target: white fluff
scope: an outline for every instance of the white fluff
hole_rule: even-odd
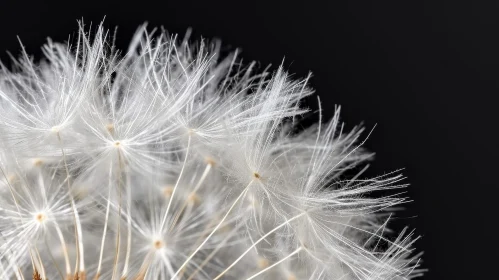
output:
[[[162,33],[147,32],[144,26],[137,32],[127,53],[118,54],[101,25],[92,37],[81,28],[74,46],[49,42],[44,48],[46,60],[36,64],[24,53],[12,71],[1,66],[0,78],[0,279],[219,279],[345,279],[410,279],[421,275],[419,256],[412,251],[412,234],[387,235],[388,209],[406,201],[394,191],[391,196],[380,197],[375,191],[402,188],[399,172],[362,180],[363,167],[354,178],[347,178],[344,172],[365,164],[373,156],[361,148],[361,127],[345,133],[339,118],[339,106],[331,121],[299,131],[295,125],[306,110],[300,104],[301,99],[312,94],[306,80],[292,80],[281,66],[273,73],[254,73],[254,64],[240,65],[236,53],[220,59],[218,42],[193,45]]]

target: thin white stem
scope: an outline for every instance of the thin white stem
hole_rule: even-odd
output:
[[[113,280],[116,279],[117,272],[120,252],[121,236],[121,218],[120,218],[119,218],[117,223],[117,227],[116,246],[115,257],[113,265],[113,269],[112,278]],[[121,217],[122,211],[122,174],[123,168],[122,163],[121,152],[118,148],[117,152],[118,154],[118,164],[119,168],[118,173],[118,208],[119,216]]]
[[[45,184],[43,179],[42,172],[41,168],[39,168],[37,174],[38,172],[38,183],[40,187],[39,189],[40,189],[42,196],[43,202],[46,206],[48,204],[47,201],[47,197],[46,193]]]
[[[66,156],[60,134],[57,130],[57,133],[56,133],[60,146],[63,158],[63,160],[67,177],[68,194],[70,199],[71,204],[75,221],[76,240],[78,244],[77,247],[77,258],[79,261],[77,269],[77,272],[84,272],[85,268],[84,257],[83,236],[81,227],[81,223],[77,209],[74,200],[73,196],[71,192],[71,188],[70,175],[67,163]]]
[[[66,275],[65,277],[59,266],[52,253],[52,249],[50,245],[48,243],[47,236],[45,236],[44,240],[44,244],[48,254],[51,260],[53,265],[57,271],[61,279],[67,279],[71,277],[71,275],[66,273]]]
[[[33,270],[33,274],[38,273],[38,269],[37,265],[38,266],[33,256],[33,253],[31,248],[30,247],[29,251],[31,263]]]
[[[201,186],[208,174],[211,169],[212,164],[208,163],[200,179],[194,189],[193,190],[192,192],[194,195]],[[178,221],[179,217],[181,216],[189,202],[189,199],[186,199],[181,209],[176,216],[170,227],[170,231],[173,229]]]
[[[109,218],[110,209],[111,201],[111,194],[112,174],[112,164],[111,162],[110,167],[108,185],[108,198],[106,208],[105,220],[103,232],[102,236],[100,252],[97,270],[95,278],[97,280],[100,275],[104,250],[105,240],[107,234],[107,230]]]
[[[40,272],[42,279],[46,279],[45,268],[42,262],[42,260],[38,249],[35,245],[36,258],[37,257],[40,268]]]
[[[57,223],[54,223],[54,226],[56,230],[62,246],[65,261],[66,269],[66,274],[69,275],[71,274],[71,267],[68,252],[66,243],[64,237],[60,228]]]
[[[131,251],[132,241],[132,230],[131,209],[131,202],[132,204],[131,191],[129,174],[130,173],[126,172],[126,178],[127,200],[127,247],[123,270],[121,279],[126,279],[126,277],[128,273],[128,268]]]
[[[195,271],[191,274],[187,280],[192,280],[194,276],[196,276],[202,269],[217,253],[220,249],[222,249],[229,239],[233,237],[238,228],[235,228],[226,236],[210,254],[204,260]]]
[[[244,189],[241,193],[236,199],[230,207],[222,219],[207,237],[186,260],[178,269],[176,273],[173,275],[172,279],[174,279],[180,272],[189,262],[194,256],[204,245],[211,237],[220,227],[222,225],[233,209],[237,204],[245,195],[247,193],[248,189],[253,182],[253,179]]]
[[[138,272],[134,278],[134,280],[141,280],[145,279],[145,275],[146,275],[151,263],[151,259],[154,253],[152,250],[148,252],[148,253],[144,259],[144,260]]]
[[[17,210],[17,214],[19,215],[21,221],[25,220],[22,217],[20,209],[19,204],[16,197],[14,192],[14,188],[11,184],[6,175],[4,170],[0,165],[0,169],[6,181],[9,188],[10,193],[12,197]]]
[[[214,224],[219,221],[217,220],[218,218],[216,214],[215,217],[212,219],[210,221],[204,228],[203,232],[202,233],[199,237],[194,244],[196,244],[195,247],[197,247],[202,242],[209,232],[213,224]],[[186,269],[183,269],[182,272],[183,273],[179,275],[179,277],[181,280]],[[205,262],[207,259],[209,258],[205,258]],[[201,265],[200,267],[202,267]]]
[[[5,276],[3,277],[6,278],[6,271],[2,262],[0,262],[0,275],[1,275]]]
[[[190,132],[188,136],[188,141],[187,148],[183,164],[180,172],[175,185],[172,192],[167,208],[162,221],[160,229],[162,231],[166,222],[171,205],[175,194],[186,165],[187,159],[189,155],[191,141],[191,137]]]
[[[11,250],[12,249],[7,248],[6,249],[4,252],[4,259],[6,259],[9,264],[8,265],[14,272],[18,280],[23,278],[20,269],[12,255]],[[3,241],[3,244],[7,244],[7,242],[1,233],[0,232],[0,236]],[[3,168],[2,171],[3,173]],[[0,168],[1,170],[1,166]]]
[[[170,261],[166,256],[164,253],[161,253],[160,255],[163,261],[163,262],[165,265],[169,274],[172,275],[173,273],[173,268]],[[174,276],[169,279],[173,279],[176,277]]]
[[[17,275],[19,275],[19,277],[21,280],[25,280],[24,276],[20,268],[18,266],[17,271]]]
[[[251,280],[276,266],[290,258],[295,255],[299,253],[303,248],[304,247],[300,247],[282,259],[268,267],[264,269],[250,277],[245,280]]]
[[[288,224],[294,220],[299,218],[306,214],[306,212],[297,215],[288,220],[287,220],[276,227],[264,235],[250,246],[243,254],[239,257],[228,267],[216,277],[212,280],[216,280],[219,279],[228,271],[235,265],[248,253],[258,244],[265,239],[270,235],[281,228]]]
[[[4,279],[8,280],[7,275],[9,275],[9,273],[7,273],[7,271],[2,263],[0,261],[0,274],[2,277],[2,279]]]
[[[116,246],[115,253],[115,257],[113,265],[113,271],[111,280],[112,279],[116,279],[116,275],[117,271],[119,258],[120,252],[120,222],[118,221],[117,229]],[[121,205],[119,207],[121,213]],[[121,203],[121,202],[119,203],[120,205]]]
[[[198,192],[196,191],[200,188],[204,181],[211,169],[212,165],[212,163],[208,163],[200,179],[197,184],[194,188],[193,192]]]

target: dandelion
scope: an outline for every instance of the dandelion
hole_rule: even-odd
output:
[[[406,186],[399,171],[372,178],[362,178],[372,156],[361,147],[367,138],[359,126],[347,133],[340,121],[338,106],[331,121],[324,123],[319,110],[319,123],[309,128],[298,129],[299,118],[308,111],[300,101],[313,94],[307,79],[294,81],[281,65],[274,73],[255,73],[254,63],[245,66],[238,59],[237,53],[221,58],[219,42],[189,43],[189,34],[182,40],[158,31],[148,32],[145,26],[139,28],[127,52],[120,54],[112,44],[108,32],[100,25],[92,36],[81,24],[76,42],[64,45],[50,41],[44,47],[45,60],[35,64],[24,50],[11,71],[2,65],[0,75],[0,279],[186,279],[277,279],[281,280],[316,279],[411,279],[422,275],[418,253],[413,252],[414,235],[406,229],[394,236],[387,227],[393,207],[407,201],[398,190]]]

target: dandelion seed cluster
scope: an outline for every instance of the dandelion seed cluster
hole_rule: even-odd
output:
[[[12,69],[0,68],[0,279],[7,279],[222,279],[274,279],[278,280],[321,279],[409,279],[422,275],[418,254],[414,254],[412,233],[405,230],[391,238],[386,234],[390,208],[405,201],[400,195],[376,195],[376,191],[403,188],[402,176],[396,172],[369,179],[361,179],[365,164],[372,155],[361,148],[361,127],[345,132],[337,109],[331,121],[298,130],[298,119],[308,111],[299,102],[313,93],[305,80],[294,80],[280,67],[273,73],[255,73],[254,64],[243,65],[235,53],[221,58],[219,42],[192,44],[163,32],[149,32],[142,26],[135,35],[128,51],[122,54],[116,51],[106,30],[101,26],[90,36],[82,26],[72,44],[47,43],[43,49],[45,59],[36,64],[23,52],[20,59],[14,60]]]

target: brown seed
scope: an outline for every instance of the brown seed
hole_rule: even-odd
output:
[[[35,269],[33,273],[33,280],[42,280],[42,279],[36,268]]]
[[[140,273],[139,275],[135,276],[134,280],[144,280],[145,278],[145,273]]]
[[[106,126],[106,130],[112,135],[114,132],[114,130],[115,128],[113,124],[107,124]]]
[[[86,280],[86,272],[82,271],[78,272],[74,275],[74,280]]]
[[[194,192],[192,193],[188,196],[188,201],[195,204],[199,204],[201,202],[201,198],[195,193]]]
[[[205,161],[208,165],[214,166],[216,164],[215,160],[209,157],[207,157],[206,156]]]
[[[33,165],[37,167],[38,167],[42,166],[43,162],[43,160],[38,158],[37,158],[33,160]]]
[[[173,187],[171,186],[167,186],[162,189],[163,194],[166,198],[170,198],[173,192]]]
[[[259,258],[258,261],[258,268],[263,269],[268,267],[269,265],[269,261],[267,259],[263,258]]]

